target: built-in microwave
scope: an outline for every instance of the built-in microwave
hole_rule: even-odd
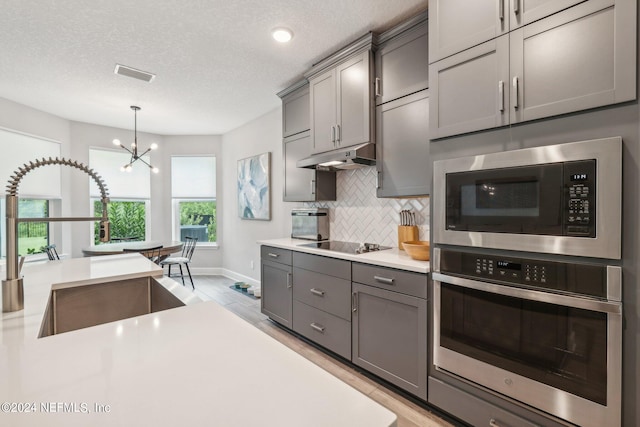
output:
[[[438,161],[434,162],[434,224],[433,237],[434,243],[581,256],[612,259],[621,259],[621,221],[622,141],[620,137],[608,138],[524,149]]]

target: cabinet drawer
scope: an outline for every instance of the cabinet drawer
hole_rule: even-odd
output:
[[[383,267],[365,264],[352,263],[352,281],[373,286],[425,299],[427,298],[427,288],[428,276],[425,274],[415,273]]]
[[[268,246],[261,246],[261,258],[267,260],[283,264],[290,265],[292,264],[292,251]]]
[[[347,280],[351,280],[351,262],[317,255],[312,255],[299,252],[294,252],[293,257],[293,263],[295,267],[302,268],[306,270],[313,271]]]
[[[294,299],[345,319],[349,321],[351,318],[351,283],[350,281],[303,269],[294,267],[293,276],[293,295]]]
[[[503,427],[536,427],[537,425],[492,404],[469,394],[461,390],[432,377],[428,377],[428,402],[437,407],[474,426],[482,426],[497,425]],[[556,426],[557,424],[545,423],[545,425]]]
[[[347,359],[351,359],[351,323],[343,319],[302,303],[294,300],[293,307],[293,330]]]

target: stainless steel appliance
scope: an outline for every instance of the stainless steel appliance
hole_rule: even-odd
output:
[[[621,422],[622,317],[621,269],[618,261],[621,256],[621,138],[616,137],[440,161],[434,164],[433,283],[433,377],[469,389],[474,396],[506,396],[505,404],[546,413],[568,422],[583,426],[619,426]]]
[[[436,248],[434,252],[434,269],[439,272],[433,274],[434,297],[434,327],[433,362],[437,369],[448,372],[568,421],[583,426],[619,426],[621,421],[622,317],[621,288],[621,268],[616,266],[548,260],[472,252],[463,250]]]
[[[376,164],[376,149],[374,143],[366,143],[338,149],[326,152],[315,154],[296,162],[297,167],[302,168],[316,169],[323,171],[334,171],[356,169],[364,167],[373,166]]]
[[[292,219],[292,228],[291,237],[296,239],[315,240],[319,241],[328,240],[330,236],[330,232],[328,208],[298,208],[291,211]]]
[[[594,140],[524,149],[434,162],[434,183],[433,200],[443,202],[434,204],[434,220],[433,243],[503,249],[613,259],[621,259],[621,172],[622,142],[620,136]]]
[[[359,254],[389,249],[392,248],[373,243],[361,243],[338,241],[328,241],[324,242],[301,244],[297,246],[314,248],[337,252],[355,254]]]

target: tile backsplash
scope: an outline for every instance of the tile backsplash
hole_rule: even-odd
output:
[[[329,208],[330,224],[330,235],[332,240],[359,242],[370,242],[393,247],[397,246],[397,227],[400,223],[400,210],[412,210],[416,217],[416,223],[419,227],[419,239],[424,240],[429,240],[429,198],[376,198],[376,167],[367,167],[361,169],[349,170],[337,172],[337,201],[329,202],[305,203],[306,207],[318,207]]]

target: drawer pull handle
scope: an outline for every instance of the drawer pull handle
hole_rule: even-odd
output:
[[[356,292],[353,292],[352,295],[352,312],[355,313],[357,312],[358,306],[358,301],[357,299],[358,297]]]
[[[489,424],[490,427],[500,427],[500,425],[494,420],[496,419],[490,419]]]
[[[394,283],[394,279],[392,278],[388,278],[380,276],[374,276],[374,280],[375,280],[378,282],[390,285],[393,285]]]
[[[324,297],[325,293],[325,291],[316,289],[315,288],[311,288],[310,291],[313,294],[322,297]]]
[[[279,256],[278,254],[272,253],[268,253],[268,256],[274,258],[278,258]]]
[[[321,333],[324,333],[325,327],[317,324],[315,323],[311,323],[310,326],[313,329]]]

